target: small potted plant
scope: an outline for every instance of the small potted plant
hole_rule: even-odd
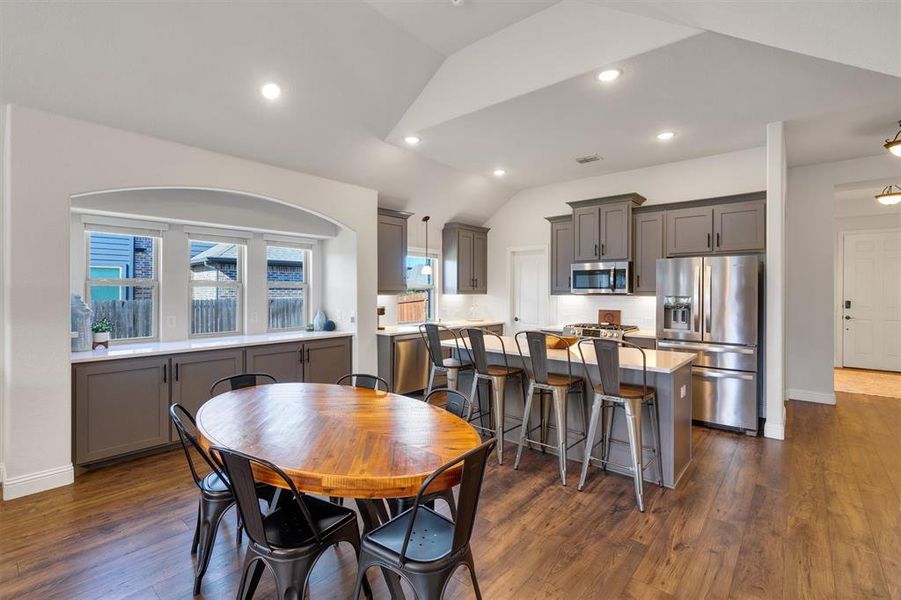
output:
[[[112,325],[110,321],[107,317],[103,317],[98,320],[94,321],[92,325],[93,339],[93,348],[95,349],[100,346],[107,348],[109,347],[110,333],[112,330]]]

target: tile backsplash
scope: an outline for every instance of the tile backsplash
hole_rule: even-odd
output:
[[[563,324],[581,322],[596,322],[599,309],[614,309],[622,311],[621,318],[623,324],[634,325],[642,329],[654,329],[656,325],[656,298],[652,296],[554,296],[549,311],[552,324]]]

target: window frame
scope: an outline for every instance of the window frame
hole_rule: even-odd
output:
[[[312,249],[309,244],[275,240],[265,240],[265,258],[266,298],[266,332],[273,333],[300,331],[306,330],[311,322],[310,276],[312,261]],[[301,317],[302,321],[301,326],[290,328],[270,328],[269,299],[269,291],[273,289],[301,289],[303,294],[303,309]],[[303,282],[270,282],[268,278],[268,247],[275,247],[299,249],[303,252]]]
[[[431,283],[429,286],[422,286],[410,287],[410,278],[406,277],[407,285],[406,292],[417,291],[430,291],[430,300],[428,304],[430,314],[426,314],[426,321],[433,321],[437,319],[439,314],[438,297],[439,282],[440,258],[436,253],[428,252],[424,249],[408,248],[407,254],[407,258],[424,258],[429,259],[432,268]],[[398,319],[398,324],[411,324],[416,322],[400,322]]]
[[[201,233],[186,231],[188,244],[187,263],[187,305],[188,339],[225,337],[236,335],[243,335],[245,328],[244,308],[246,303],[245,292],[247,240],[215,240],[216,236],[206,236]],[[236,290],[236,314],[235,318],[236,326],[235,330],[204,333],[193,333],[193,292],[195,288],[232,288]],[[192,278],[190,249],[191,241],[234,244],[237,250],[236,255],[236,279],[232,281],[226,280],[201,280]]]
[[[84,280],[84,301],[88,306],[92,306],[91,289],[95,287],[123,287],[146,288],[151,289],[151,336],[122,338],[114,338],[110,336],[109,344],[114,345],[133,343],[154,342],[160,339],[159,321],[160,307],[160,265],[161,233],[155,235],[153,231],[139,234],[124,227],[121,232],[117,232],[115,228],[107,226],[94,229],[92,223],[86,222],[84,230],[84,255],[85,259]],[[145,237],[152,240],[152,279],[123,277],[119,278],[91,278],[91,267],[101,267],[105,265],[91,265],[91,233],[105,233],[115,235],[134,237]]]

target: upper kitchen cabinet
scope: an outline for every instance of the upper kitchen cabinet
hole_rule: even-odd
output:
[[[689,207],[666,210],[665,232],[667,256],[696,255],[719,253],[762,252],[765,248],[765,193],[761,192],[733,197],[702,201]]]
[[[742,202],[713,206],[714,247],[715,252],[722,253],[761,251],[765,249],[765,200],[755,200],[757,201]]]
[[[637,293],[656,291],[656,260],[664,257],[664,211],[635,213],[633,217],[634,238],[633,263],[634,282],[633,291]]]
[[[443,294],[487,294],[487,267],[488,245],[487,236],[489,228],[451,222],[446,224],[442,232],[443,245],[442,249],[443,259]]]
[[[551,258],[550,281],[550,290],[552,295],[565,294],[571,293],[571,265],[574,259],[573,214],[546,218],[550,222]]]
[[[712,226],[713,222],[713,206],[700,206],[694,207],[666,210],[666,250],[667,256],[689,255],[705,254],[713,250]]]
[[[407,221],[412,213],[378,208],[378,293],[396,293],[406,291]]]
[[[573,262],[629,260],[631,256],[632,209],[642,204],[646,198],[636,193],[567,203],[573,208]]]

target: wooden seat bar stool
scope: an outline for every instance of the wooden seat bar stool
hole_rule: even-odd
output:
[[[520,338],[524,337],[527,344],[531,365],[531,373],[524,412],[525,426],[521,428],[514,469],[518,469],[524,443],[535,444],[542,448],[556,448],[558,455],[559,467],[562,484],[566,486],[567,462],[567,450],[586,439],[587,415],[587,405],[585,399],[584,382],[581,376],[573,375],[568,342],[560,336],[538,331],[520,331],[514,337],[523,365],[523,370],[528,372]],[[567,444],[569,436],[567,402],[569,394],[574,392],[579,394],[583,420],[583,430],[580,438],[571,444]],[[547,345],[549,340],[555,341],[557,345],[566,348],[567,374],[548,373]],[[534,429],[530,427],[530,413],[535,392],[538,392],[541,406],[540,441],[533,440],[530,436]],[[556,444],[552,447],[547,441],[550,405],[545,405],[544,394],[551,393],[556,425]]]
[[[461,370],[472,369],[472,364],[464,362],[460,344],[460,338],[452,329],[432,323],[426,323],[419,326],[419,331],[426,346],[431,365],[426,396],[433,390],[436,372],[444,372],[447,376],[447,388],[454,390],[458,389],[458,377]],[[445,357],[441,344],[441,335],[446,335],[454,339],[456,347],[456,356]]]
[[[644,449],[653,452],[656,461],[658,485],[663,487],[660,432],[659,425],[659,410],[654,389],[647,386],[647,370],[646,355],[643,349],[629,342],[598,338],[581,340],[578,345],[587,381],[592,385],[582,346],[587,344],[593,346],[600,377],[600,384],[592,387],[594,395],[578,491],[584,490],[589,464],[593,460],[598,461],[606,472],[607,464],[616,464],[609,460],[611,443],[628,444],[630,451],[631,465],[615,465],[633,475],[638,510],[644,513],[643,492],[643,474],[649,463],[644,462]],[[635,349],[642,353],[642,385],[621,383],[619,351],[623,347]],[[618,408],[624,410],[629,440],[625,441],[612,438],[613,423]],[[644,447],[642,440],[642,409],[647,409],[653,436],[654,447]],[[603,433],[600,442],[602,453],[599,459],[591,455],[595,445],[599,417]]]
[[[483,412],[480,401],[477,417],[482,417],[486,412],[489,419],[488,427],[473,424],[478,430],[489,434],[497,439],[496,449],[498,464],[503,464],[503,455],[505,434],[523,425],[521,422],[506,429],[505,396],[505,389],[508,378],[519,377],[521,381],[522,399],[525,407],[528,377],[526,371],[520,367],[510,367],[503,338],[494,332],[479,328],[466,328],[461,331],[463,344],[472,362],[474,370],[470,399],[478,398],[478,387],[481,382],[487,382],[490,390],[490,398],[487,411]],[[492,365],[488,363],[485,341],[485,335],[495,336],[500,345],[504,365]]]

